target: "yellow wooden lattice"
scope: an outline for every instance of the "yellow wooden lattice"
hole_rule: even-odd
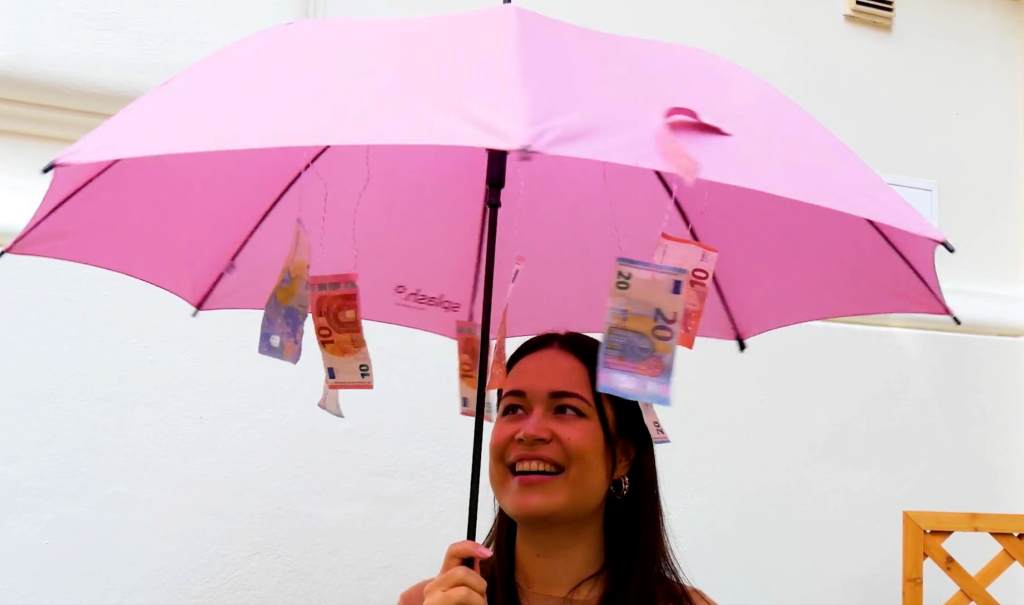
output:
[[[923,605],[923,573],[924,561],[929,558],[960,588],[948,601],[945,605],[967,605],[974,602],[980,605],[1000,605],[987,589],[998,577],[1016,562],[1024,567],[1024,515],[904,511],[903,519],[903,605]],[[989,533],[1003,549],[973,577],[942,545],[956,531]]]

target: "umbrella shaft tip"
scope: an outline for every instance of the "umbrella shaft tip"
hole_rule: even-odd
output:
[[[497,150],[489,149],[488,153],[486,169],[486,185],[488,189],[501,191],[506,183],[506,169],[508,152],[503,150]]]

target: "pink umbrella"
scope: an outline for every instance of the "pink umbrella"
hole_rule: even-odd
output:
[[[597,332],[604,327],[607,282],[616,256],[650,259],[662,230],[706,241],[721,252],[700,334],[739,341],[781,326],[822,318],[891,312],[949,314],[934,269],[934,249],[945,239],[832,134],[771,86],[719,57],[691,48],[593,32],[509,5],[463,14],[415,19],[306,21],[285,24],[247,38],[205,59],[143,96],[55,158],[53,182],[36,215],[5,252],[64,259],[114,270],[160,286],[201,309],[263,308],[291,242],[294,223],[299,217],[311,233],[312,273],[358,272],[364,317],[455,337],[455,322],[472,314],[481,293],[483,333],[490,333],[493,286],[503,291],[515,256],[527,258],[508,325],[510,336],[556,329]],[[482,412],[477,412],[468,537],[474,538]],[[688,155],[700,163],[699,178],[690,187],[671,171]],[[503,206],[503,236],[497,239],[498,207]],[[487,347],[481,347],[481,368],[487,368]],[[483,410],[483,370],[477,410]]]

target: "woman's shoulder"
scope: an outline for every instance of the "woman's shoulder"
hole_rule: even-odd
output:
[[[420,582],[414,585],[401,594],[399,598],[398,605],[422,605],[424,598],[424,588],[432,580],[428,579]]]

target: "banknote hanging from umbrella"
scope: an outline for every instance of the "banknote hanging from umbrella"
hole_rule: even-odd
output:
[[[609,294],[625,266],[649,293],[664,279],[684,282],[666,312],[680,311],[669,334],[652,323],[667,360],[676,342],[692,347],[694,335],[735,340],[742,351],[748,338],[775,328],[823,318],[894,312],[948,314],[933,263],[936,245],[953,248],[856,155],[777,89],[720,57],[693,48],[599,33],[508,5],[468,13],[414,19],[301,21],[275,27],[226,47],[139,98],[52,160],[53,181],[36,214],[5,252],[54,258],[102,267],[147,281],[179,296],[199,310],[265,309],[261,351],[292,362],[309,307],[330,385],[368,387],[375,381],[369,356],[360,357],[353,375],[329,374],[333,359],[366,354],[362,319],[406,326],[453,338],[476,329],[486,343],[503,314],[509,337],[554,330],[607,332],[605,352],[623,366],[638,350],[629,317],[616,325]],[[490,347],[478,345],[468,535],[475,540],[482,432]],[[526,258],[508,314],[495,308],[492,292],[507,292],[518,258]],[[338,408],[337,389],[325,389],[321,407]],[[664,383],[647,400],[665,400]],[[685,265],[685,277],[663,267]]]

